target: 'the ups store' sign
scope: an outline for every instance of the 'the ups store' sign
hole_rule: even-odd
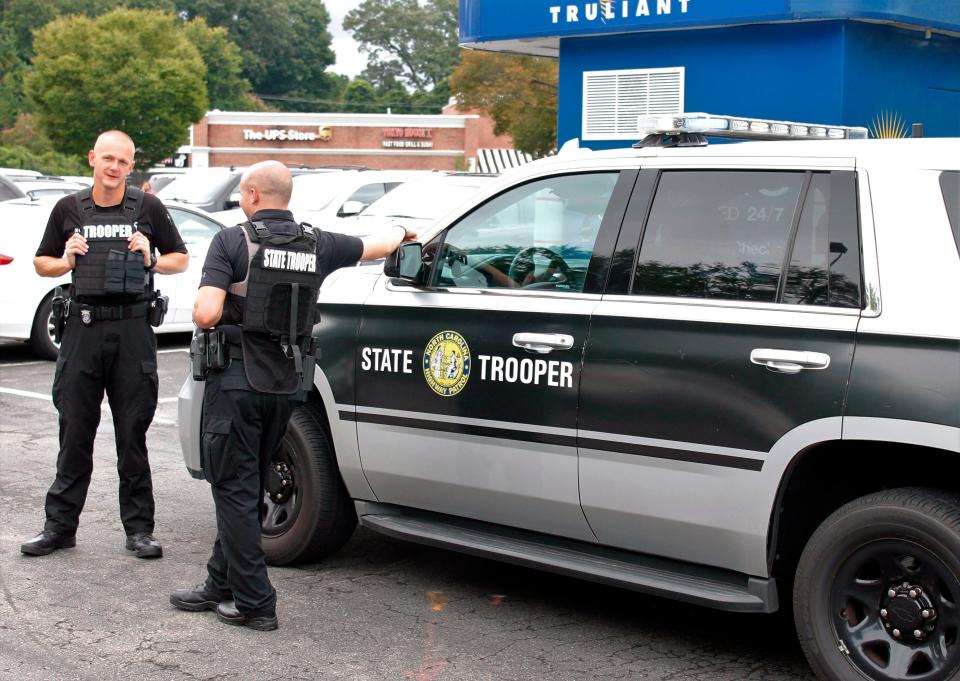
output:
[[[248,141],[329,141],[332,137],[332,130],[330,126],[318,126],[317,131],[309,130],[283,129],[272,128],[258,129],[247,128],[243,129],[243,140]]]

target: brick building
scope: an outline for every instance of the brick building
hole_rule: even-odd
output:
[[[275,159],[288,164],[302,164],[308,166],[348,165],[382,169],[427,169],[458,170],[473,169],[480,149],[513,149],[511,137],[494,135],[492,120],[477,112],[459,112],[452,103],[439,115],[348,114],[210,111],[202,120],[191,127],[189,144],[179,150],[187,154],[192,167],[219,166],[243,166],[267,159]]]

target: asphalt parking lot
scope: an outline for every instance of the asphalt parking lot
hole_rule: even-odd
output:
[[[0,343],[0,679],[329,679],[441,681],[491,679],[628,679],[726,681],[811,679],[788,618],[728,614],[402,542],[359,530],[340,553],[320,564],[269,570],[278,594],[279,631],[262,633],[220,624],[213,613],[183,613],[168,604],[169,591],[200,582],[215,533],[212,499],[205,483],[191,479],[183,467],[176,431],[176,394],[187,371],[186,337],[164,337],[160,340],[160,406],[148,437],[157,505],[157,537],[165,547],[162,561],[140,561],[124,550],[117,504],[117,479],[111,420],[105,406],[95,450],[95,471],[75,548],[37,559],[21,556],[18,545],[43,527],[43,496],[52,479],[57,451],[56,413],[49,398],[54,363],[35,361],[22,343]]]

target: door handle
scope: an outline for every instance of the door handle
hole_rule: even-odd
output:
[[[765,366],[772,371],[787,374],[795,374],[806,369],[819,370],[826,369],[830,363],[830,356],[826,353],[759,348],[751,351],[750,359],[752,363]]]
[[[563,334],[519,333],[513,335],[512,342],[513,346],[521,348],[531,353],[544,354],[550,353],[554,350],[565,350],[573,347],[574,340],[572,336]]]

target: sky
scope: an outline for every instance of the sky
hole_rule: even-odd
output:
[[[359,52],[359,47],[350,34],[344,31],[342,27],[342,22],[347,12],[360,4],[360,0],[324,0],[331,17],[329,31],[333,37],[332,48],[336,55],[338,61],[327,70],[354,78],[367,67],[367,56]]]

